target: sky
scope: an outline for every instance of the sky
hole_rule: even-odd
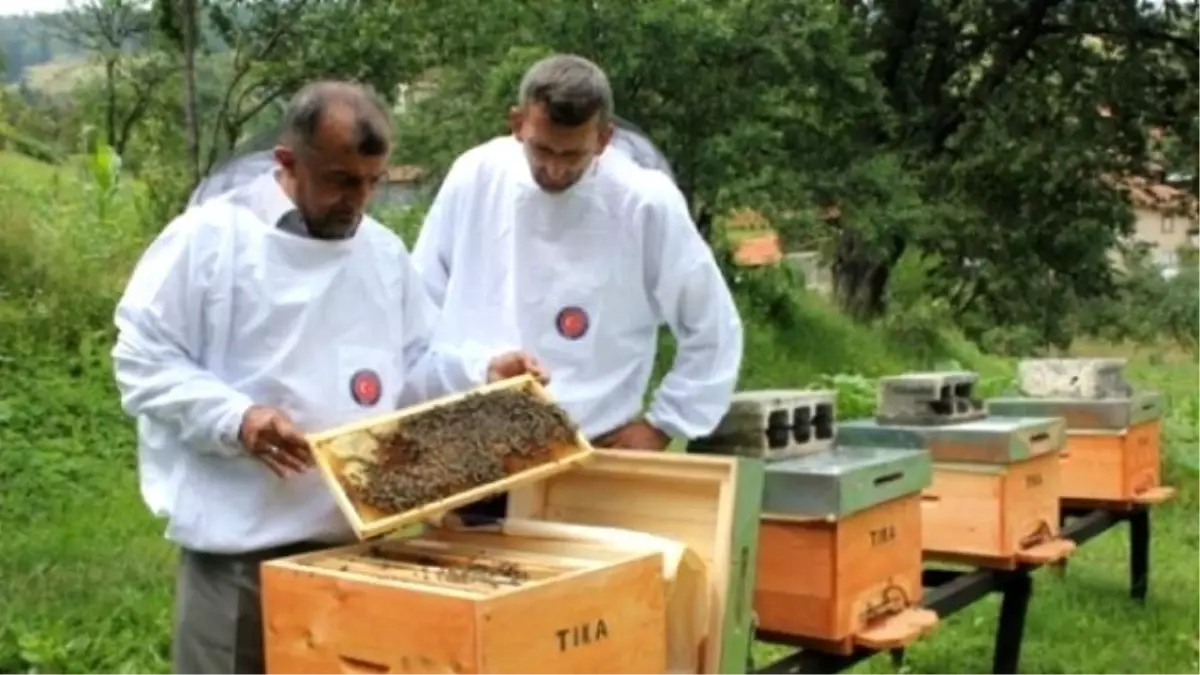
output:
[[[60,11],[68,7],[68,0],[0,0],[0,16],[9,15],[15,15],[45,11],[48,12]]]

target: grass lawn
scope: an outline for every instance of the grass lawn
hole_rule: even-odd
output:
[[[161,538],[161,525],[149,519],[138,496],[130,424],[120,416],[101,350],[72,364],[27,355],[0,355],[0,481],[4,486],[0,502],[0,584],[0,672],[167,672],[173,550]],[[1175,470],[1170,476],[1183,489],[1179,500],[1154,512],[1151,588],[1145,608],[1128,599],[1128,540],[1124,526],[1092,541],[1074,556],[1065,578],[1038,571],[1026,631],[1022,670],[1043,673],[1120,672],[1195,672],[1198,668],[1197,496],[1194,475]],[[988,672],[998,606],[993,597],[950,618],[932,635],[910,650],[906,672],[943,673]],[[1197,384],[1196,366],[1166,363],[1136,371],[1173,391],[1172,401],[1191,406],[1190,428],[1175,417],[1168,426],[1172,453],[1196,453],[1194,409]],[[886,657],[859,664],[857,672],[895,672]],[[760,661],[784,652],[763,645],[756,652]]]

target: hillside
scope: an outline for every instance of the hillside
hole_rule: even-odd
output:
[[[26,68],[59,60],[68,60],[87,56],[82,50],[75,46],[53,37],[45,29],[43,17],[51,15],[39,16],[0,16],[0,62],[4,67],[4,82],[13,83],[21,80],[25,73]]]

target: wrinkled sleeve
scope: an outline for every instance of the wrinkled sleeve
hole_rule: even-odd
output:
[[[440,342],[434,344],[432,340],[438,309],[431,299],[409,259],[405,256],[401,262],[405,269],[403,274],[404,320],[405,341],[402,356],[406,374],[404,390],[400,398],[400,406],[404,407],[443,396],[468,390],[485,383],[489,358],[482,349],[467,345],[450,346]]]
[[[671,436],[691,439],[711,433],[727,410],[737,385],[743,352],[743,326],[732,296],[710,249],[698,234],[681,193],[663,176],[660,202],[647,212],[646,233],[648,240],[645,271],[655,306],[676,339],[677,349],[673,365],[654,394],[647,416],[649,422]]]
[[[188,219],[196,216],[185,214],[171,223],[148,248],[139,261],[116,308],[114,320],[118,333],[112,353],[115,377],[123,410],[130,416],[150,418],[177,429],[182,447],[201,453],[234,456],[242,452],[238,437],[242,417],[252,401],[204,368],[199,362],[203,341],[206,293],[215,273],[215,247],[201,239],[205,230]]]
[[[437,307],[443,306],[452,268],[453,236],[456,221],[463,206],[464,192],[463,161],[459,160],[452,166],[437,193],[423,221],[422,226],[412,250],[411,259],[430,301]]]

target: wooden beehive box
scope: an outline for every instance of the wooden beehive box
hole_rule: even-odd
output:
[[[1063,398],[1004,397],[988,400],[988,414],[998,417],[1039,415],[1063,417],[1067,425],[1065,450],[1060,454],[1061,497],[1064,504],[1101,505],[1110,507],[1116,504],[1154,504],[1169,500],[1175,493],[1175,489],[1161,484],[1161,428],[1163,405],[1161,393],[1147,392],[1126,397],[1098,399]]]
[[[752,641],[752,602],[763,477],[761,461],[736,457],[693,455],[669,452],[597,450],[589,462],[511,491],[508,517],[618,528],[647,533],[678,541],[699,554],[707,569],[711,594],[704,617],[705,632],[697,670],[702,673],[745,673]]]
[[[475,533],[469,543],[431,537],[389,538],[270,561],[263,565],[261,575],[267,673],[663,673],[666,662],[664,595],[659,551],[577,547],[568,553],[546,550],[529,541],[498,534]]]
[[[928,448],[934,459],[932,484],[922,493],[922,530],[924,557],[1006,569],[1015,568],[1019,563],[1042,564],[1059,560],[1073,552],[1076,544],[1060,536],[1060,475],[1058,455],[1064,444],[1064,422],[1059,418],[988,418],[944,425],[912,426],[880,425],[870,419],[841,424],[839,441],[848,445]]]
[[[350,481],[361,472],[365,462],[375,459],[380,437],[396,429],[419,415],[463,401],[469,397],[504,391],[523,391],[549,403],[551,398],[544,388],[531,376],[525,375],[483,386],[470,391],[439,398],[392,413],[311,435],[309,439],[320,471],[343,513],[360,539],[374,537],[452,510],[511,489],[515,486],[567,470],[573,465],[586,460],[595,451],[582,433],[575,433],[574,443],[557,443],[548,448],[548,455],[541,463],[520,467],[503,478],[456,492],[397,513],[385,513],[362,500],[351,487]]]
[[[904,646],[937,624],[937,614],[919,607],[922,596],[922,545],[921,490],[931,483],[931,461],[927,451],[861,448],[838,448],[834,451],[773,464],[767,466],[754,602],[760,630],[785,636],[824,651],[848,655],[857,647],[879,650]]]

